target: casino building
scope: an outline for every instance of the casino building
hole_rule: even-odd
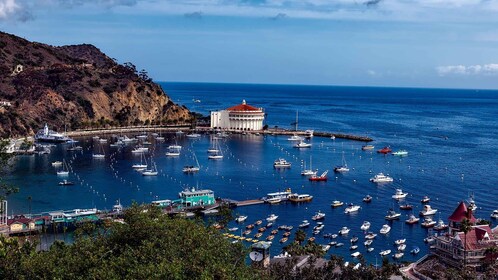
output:
[[[253,130],[263,130],[263,123],[265,116],[264,112],[262,108],[257,108],[250,105],[247,105],[244,99],[241,104],[231,107],[225,110],[211,112],[211,128],[219,129],[240,130],[246,131]]]

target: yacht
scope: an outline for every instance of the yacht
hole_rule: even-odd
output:
[[[321,220],[325,218],[326,214],[319,211],[312,217],[312,220],[317,221],[317,220]]]
[[[249,216],[243,216],[242,215],[238,216],[235,220],[237,220],[235,221],[241,223],[245,221],[248,217]]]
[[[308,220],[303,220],[301,224],[299,224],[299,228],[304,228],[309,227],[310,224]]]
[[[216,152],[213,152],[208,155],[208,159],[223,159],[223,155],[220,148],[219,149],[219,145],[217,141],[215,144],[215,148]]]
[[[274,214],[272,214],[270,215],[265,219],[269,222],[274,222],[278,217],[278,216]]]
[[[491,218],[496,219],[498,219],[498,210],[494,210],[491,215]]]
[[[344,205],[344,202],[336,200],[331,203],[331,207],[340,207]]]
[[[380,230],[381,235],[382,234],[386,234],[390,232],[391,228],[388,224],[384,224]]]
[[[406,248],[406,244],[402,243],[404,244],[401,244],[397,246],[397,250],[400,251],[400,252],[405,250]]]
[[[288,196],[292,194],[290,188],[289,188],[284,191],[280,192],[268,193],[265,198],[264,196],[262,199],[267,202],[269,201],[267,200],[275,200],[280,199],[280,201],[283,201],[288,199]]]
[[[430,228],[435,226],[436,225],[436,221],[433,221],[432,218],[428,217],[426,218],[425,218],[423,222],[421,224],[422,227],[426,228]]]
[[[401,214],[400,213],[396,213],[392,208],[387,212],[387,215],[385,217],[386,220],[396,220],[400,218]]]
[[[305,138],[308,138],[309,139],[314,137],[314,130],[313,130],[307,129],[309,130],[305,130]]]
[[[341,230],[340,229],[338,233],[341,235],[345,235],[349,233],[350,229],[347,227],[342,227]]]
[[[270,204],[277,204],[281,202],[282,200],[282,199],[278,197],[275,197],[267,199],[264,201]]]
[[[153,162],[151,157],[151,167],[142,171],[142,175],[145,176],[157,176],[158,174],[157,168],[155,163]]]
[[[421,211],[420,212],[420,216],[431,216],[436,214],[438,210],[436,209],[432,209],[430,205],[424,205],[424,209]]]
[[[313,198],[314,197],[308,194],[293,194],[288,196],[288,200],[295,203],[304,202],[310,202]]]
[[[177,144],[173,145],[168,146],[168,149],[173,150],[181,150],[182,148],[182,146]]]
[[[296,148],[311,148],[312,144],[311,143],[307,143],[303,141],[300,141],[300,142],[294,145],[293,147]]]
[[[282,158],[278,158],[280,159],[275,160],[273,165],[275,169],[276,168],[289,168],[291,167],[291,163]]]
[[[62,166],[63,162],[61,161],[55,161],[50,164],[55,167]]]
[[[392,155],[397,156],[407,156],[408,154],[409,153],[405,150],[399,150],[397,151],[392,153]]]
[[[45,124],[44,128],[38,131],[34,137],[36,141],[44,142],[61,143],[71,141],[71,139],[62,134],[49,129],[47,124]]]
[[[361,230],[366,231],[370,228],[371,224],[370,222],[366,221],[364,221],[360,228]]]
[[[370,177],[370,182],[379,183],[393,182],[393,178],[385,175],[382,173],[378,173],[378,174],[371,178]]]
[[[350,255],[354,258],[355,258],[359,257],[361,254],[360,252],[355,252]],[[360,264],[359,262],[356,266],[355,264],[355,268],[354,266],[353,269],[357,269],[359,268],[358,264]],[[355,250],[357,247],[356,245],[356,247]]]
[[[402,189],[396,189],[396,191],[394,195],[392,195],[392,198],[396,200],[400,200],[405,198],[408,194],[409,193],[403,193]]]
[[[353,244],[357,242],[358,242],[359,238],[357,236],[353,236],[350,240],[351,243]]]
[[[63,160],[62,167],[62,169],[58,171],[57,170],[57,175],[60,176],[68,176],[69,174],[69,172],[67,164],[65,161],[66,160]]]
[[[178,149],[168,149],[168,150],[165,154],[166,156],[171,157],[176,157],[180,156],[180,150]]]
[[[355,205],[351,203],[350,203],[347,208],[346,207],[344,212],[345,214],[349,214],[353,213],[358,212],[361,207],[359,205]]]
[[[144,147],[137,147],[130,152],[135,153],[143,153],[148,152],[148,149],[150,148]]]
[[[469,209],[473,212],[475,212],[477,210],[477,206],[474,200],[474,196],[472,193],[469,197],[468,202],[468,209]]]
[[[134,169],[140,170],[140,169],[144,170],[143,169],[147,168],[147,163],[145,162],[144,164],[144,155],[145,154],[141,153],[141,159],[140,163],[133,164],[132,167]]]
[[[194,173],[199,172],[200,168],[199,166],[195,166],[189,165],[191,166],[184,166],[182,170],[182,172],[187,173]]]
[[[419,222],[420,218],[416,217],[416,216],[412,214],[408,217],[410,218],[405,221],[408,224],[414,224]]]

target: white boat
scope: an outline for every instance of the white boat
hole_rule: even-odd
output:
[[[345,235],[349,233],[350,229],[347,227],[342,227],[341,230],[340,229],[338,233],[341,235]]]
[[[144,164],[144,160],[144,155],[145,154],[141,153],[141,159],[140,163],[133,164],[132,167],[134,169],[143,169],[147,168],[147,165],[146,160]]]
[[[369,240],[373,240],[377,235],[376,233],[370,232],[369,233],[368,232],[366,236],[365,234],[365,239]]]
[[[345,159],[344,152],[342,154],[342,165],[338,166],[337,165],[334,169],[334,172],[339,173],[349,172],[350,170],[347,165],[347,163]]]
[[[344,202],[336,200],[331,203],[331,207],[339,207],[344,205]]]
[[[370,177],[370,182],[378,183],[382,183],[393,182],[393,178],[385,175],[382,173],[378,173],[378,174],[371,178]]]
[[[426,228],[430,228],[435,226],[437,222],[433,220],[431,219],[433,218],[428,217],[427,216],[421,224],[422,227]]]
[[[469,197],[468,202],[468,209],[469,209],[473,212],[475,212],[477,209],[478,208],[476,204],[474,199],[474,195],[472,193]]]
[[[397,151],[392,153],[392,155],[397,156],[404,156],[408,155],[408,152],[405,150],[399,150]]]
[[[245,221],[248,217],[249,216],[244,216],[240,215],[242,216],[238,216],[235,220],[240,223]]]
[[[188,138],[195,139],[201,137],[201,135],[197,133],[189,133],[191,134],[187,134],[186,137]]]
[[[270,204],[277,204],[281,202],[282,200],[281,198],[277,197],[272,197],[274,198],[267,199],[264,201]]]
[[[371,239],[369,239],[365,241],[364,244],[366,246],[370,246],[373,242],[373,240]]]
[[[215,160],[219,159],[223,159],[223,155],[220,148],[219,149],[219,145],[217,141],[215,144],[215,148],[216,152],[212,153],[211,152],[208,156],[208,159],[215,159]]]
[[[322,249],[325,253],[326,252],[330,249],[331,246],[327,244],[328,245],[322,245]]]
[[[284,191],[280,192],[269,193],[262,199],[266,201],[269,199],[277,199],[275,198],[281,199],[281,201],[287,200],[289,195],[293,194],[292,193],[291,189],[289,188]]]
[[[50,164],[55,167],[62,166],[63,162],[61,161],[55,161]]]
[[[273,165],[275,169],[276,168],[287,168],[291,167],[291,163],[282,158],[278,158],[280,159],[275,160]]]
[[[196,162],[196,166],[191,165],[189,166],[185,166],[183,167],[182,172],[187,173],[195,173],[200,171],[200,165],[197,158],[195,153],[193,153],[194,158]]]
[[[269,222],[274,222],[278,217],[278,216],[274,214],[272,214],[270,215],[265,219]]]
[[[405,238],[403,239],[398,239],[394,242],[396,245],[400,245],[406,243],[406,239]]]
[[[390,232],[391,228],[389,225],[385,224],[384,224],[380,230],[381,235],[382,234],[386,234]]]
[[[297,194],[297,193],[288,196],[288,200],[294,203],[305,202],[310,202],[313,198],[314,197],[308,194]]]
[[[219,154],[214,154],[216,155],[210,155],[209,154],[208,159],[223,159],[223,155]]]
[[[175,149],[172,149],[168,150],[165,154],[166,156],[171,157],[176,157],[180,156],[180,150]]]
[[[55,131],[49,129],[47,124],[45,124],[44,128],[38,131],[34,137],[36,141],[43,142],[50,142],[57,143],[68,142],[72,140],[63,134],[55,132]]]
[[[387,215],[385,217],[386,220],[396,220],[400,218],[401,214],[396,212],[391,208],[387,213]]]
[[[396,193],[391,197],[396,200],[404,199],[408,194],[409,193],[403,193],[402,189],[396,189]]]
[[[101,138],[99,139],[99,143],[107,143],[107,139]]]
[[[236,227],[231,227],[233,228],[229,228],[228,231],[230,232],[234,232],[238,230],[240,228]]]
[[[322,230],[324,228],[324,224],[322,222],[318,222],[317,224],[313,229],[313,231],[318,231],[318,232]]]
[[[301,224],[299,224],[299,228],[304,228],[309,227],[310,224],[308,220],[303,220]]]
[[[294,145],[293,147],[296,148],[311,148],[312,144],[311,143],[307,143],[303,141],[300,141],[300,142]]]
[[[367,150],[372,150],[376,147],[372,145],[364,145],[363,147],[362,145],[362,150],[366,151]]]
[[[312,158],[310,155],[310,164],[309,169],[306,169],[306,161],[304,161],[304,168],[301,173],[301,175],[306,176],[316,176],[317,172],[317,170],[313,170],[312,167]]]
[[[346,208],[344,212],[345,214],[349,214],[353,213],[358,212],[361,207],[359,205],[355,205],[351,203],[352,204],[349,204],[347,208]]]
[[[400,251],[404,251],[406,248],[406,244],[401,244],[397,246],[397,250]]]
[[[360,252],[355,252],[350,255],[354,258],[360,257],[359,256],[362,254]],[[353,269],[355,269],[354,266]]]
[[[98,159],[104,159],[105,157],[105,155],[102,145],[99,145],[99,151],[97,153],[93,153],[92,156],[93,158]]]
[[[498,210],[494,210],[491,215],[490,217],[494,219],[498,219]]]
[[[397,252],[399,253],[395,253],[393,256],[394,259],[399,259],[403,257],[404,255],[404,253],[402,252]]]
[[[385,256],[390,254],[391,252],[391,250],[387,249],[389,250],[384,250],[379,253],[381,256]]]
[[[136,154],[148,152],[149,148],[145,147],[137,147],[130,152],[135,153],[136,153]]]
[[[418,247],[414,247],[410,252],[410,253],[415,255],[419,253],[420,252],[420,248]]]
[[[312,220],[316,221],[317,220],[321,220],[325,218],[326,214],[322,212],[318,211],[312,218]]]
[[[366,231],[370,228],[371,224],[370,222],[366,221],[364,221],[360,228],[361,230]]]
[[[440,218],[437,223],[434,227],[434,230],[438,231],[442,231],[447,229],[449,226]]]
[[[290,141],[303,141],[304,139],[304,138],[295,134],[294,135],[288,138],[287,140]]]
[[[436,214],[438,210],[436,209],[432,209],[430,205],[426,204],[425,206],[424,204],[424,208],[421,212],[420,210],[420,215],[423,216],[431,216]]]
[[[158,174],[157,168],[155,163],[152,161],[152,157],[151,159],[151,168],[147,169],[145,169],[142,173],[143,176],[157,176]]]
[[[371,247],[367,249],[367,252],[371,252],[375,250],[373,249],[375,248]]]
[[[57,170],[57,175],[60,176],[65,176],[69,175],[69,172],[67,164],[65,161],[66,160],[63,160],[62,165],[62,169],[58,171]]]
[[[410,224],[414,224],[419,222],[420,218],[416,217],[416,216],[412,214],[408,217],[410,218],[406,220],[405,223]]]
[[[181,150],[182,148],[182,146],[180,145],[174,144],[176,145],[172,145],[168,146],[168,149]]]
[[[307,129],[309,130],[305,130],[305,138],[310,138],[314,137],[314,130]]]

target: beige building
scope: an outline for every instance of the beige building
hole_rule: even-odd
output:
[[[262,108],[257,108],[253,106],[247,104],[244,99],[241,104],[231,107],[225,110],[211,112],[211,128],[219,129],[240,130],[246,131],[255,130],[263,130],[263,123],[265,116],[265,114]]]

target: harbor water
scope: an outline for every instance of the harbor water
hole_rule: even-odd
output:
[[[345,243],[343,247],[331,248],[328,253],[340,255],[350,261],[349,239],[355,235],[360,237],[358,250],[370,263],[381,262],[378,252],[387,249],[395,251],[394,240],[401,238],[407,238],[407,250],[402,261],[414,261],[429,250],[423,240],[429,232],[418,224],[409,226],[404,222],[412,212],[417,216],[422,207],[420,201],[425,194],[431,198],[430,205],[439,211],[434,218],[446,220],[460,201],[468,199],[472,193],[478,207],[475,216],[489,220],[492,210],[497,209],[498,189],[498,159],[495,152],[498,142],[497,138],[498,92],[466,90],[341,87],[182,83],[161,83],[174,102],[187,106],[190,110],[207,115],[210,111],[223,109],[241,103],[244,98],[251,105],[265,109],[267,126],[292,129],[298,111],[298,128],[368,136],[373,138],[373,151],[362,151],[363,142],[315,137],[311,139],[312,147],[308,149],[295,149],[288,136],[239,134],[218,140],[207,134],[195,140],[174,134],[163,134],[165,142],[157,142],[149,135],[152,145],[146,159],[155,161],[159,176],[143,176],[130,167],[140,160],[140,156],[131,152],[133,145],[118,148],[110,147],[111,139],[101,144],[90,137],[78,139],[84,150],[77,152],[66,151],[68,144],[60,144],[52,148],[50,154],[17,157],[4,180],[21,188],[19,193],[9,196],[9,214],[34,213],[65,209],[86,208],[110,209],[118,198],[125,207],[134,201],[147,203],[160,199],[175,199],[183,189],[191,187],[210,189],[219,197],[241,200],[261,198],[268,193],[291,188],[293,192],[313,195],[313,202],[300,204],[282,203],[274,205],[263,204],[236,208],[234,213],[249,216],[244,224],[237,225],[240,229],[273,213],[279,216],[274,227],[284,224],[294,226],[293,233],[302,220],[310,220],[311,227],[306,230],[308,237],[312,236],[312,216],[318,211],[325,212],[324,227],[316,242],[325,244],[331,241],[322,237],[323,233],[337,233],[344,225],[351,229],[348,235],[334,240]],[[329,169],[328,182],[311,182],[300,174],[305,162],[308,168],[311,157],[313,169],[318,169],[318,174]],[[378,234],[372,245],[376,250],[368,253],[363,245],[364,232],[359,229],[364,220],[372,223],[370,230]],[[68,163],[70,174],[66,179],[56,175],[56,170],[50,163],[64,160]],[[380,172],[393,177],[394,183],[379,185],[369,182],[369,178]],[[393,151],[408,150],[408,156],[402,157],[379,154],[375,151],[389,145]],[[223,160],[208,160],[207,148],[219,145],[224,156]],[[183,165],[196,165],[195,156],[201,165],[200,173],[187,175],[182,172]],[[279,170],[273,168],[273,162],[280,157],[292,162],[292,168]],[[166,157],[167,147],[176,143],[183,147],[179,157]],[[384,217],[391,207],[402,214],[399,221],[387,222]],[[334,166],[341,164],[343,155],[350,169],[348,173],[338,174],[333,172]],[[281,231],[274,239],[270,254],[275,255],[281,252]],[[409,195],[400,203],[390,198],[398,187]],[[355,214],[343,214],[347,203],[359,204],[362,208]],[[393,230],[387,235],[380,235],[379,231],[383,224],[390,224]],[[102,148],[106,153],[105,159],[94,159],[91,154]],[[414,204],[413,211],[399,210],[399,203]],[[73,186],[58,186],[62,178],[75,182]],[[422,249],[417,257],[408,253],[414,245]],[[345,206],[337,208],[330,207],[333,200],[343,201]],[[374,197],[369,205],[361,201],[368,194]],[[261,239],[269,235],[268,230]]]

